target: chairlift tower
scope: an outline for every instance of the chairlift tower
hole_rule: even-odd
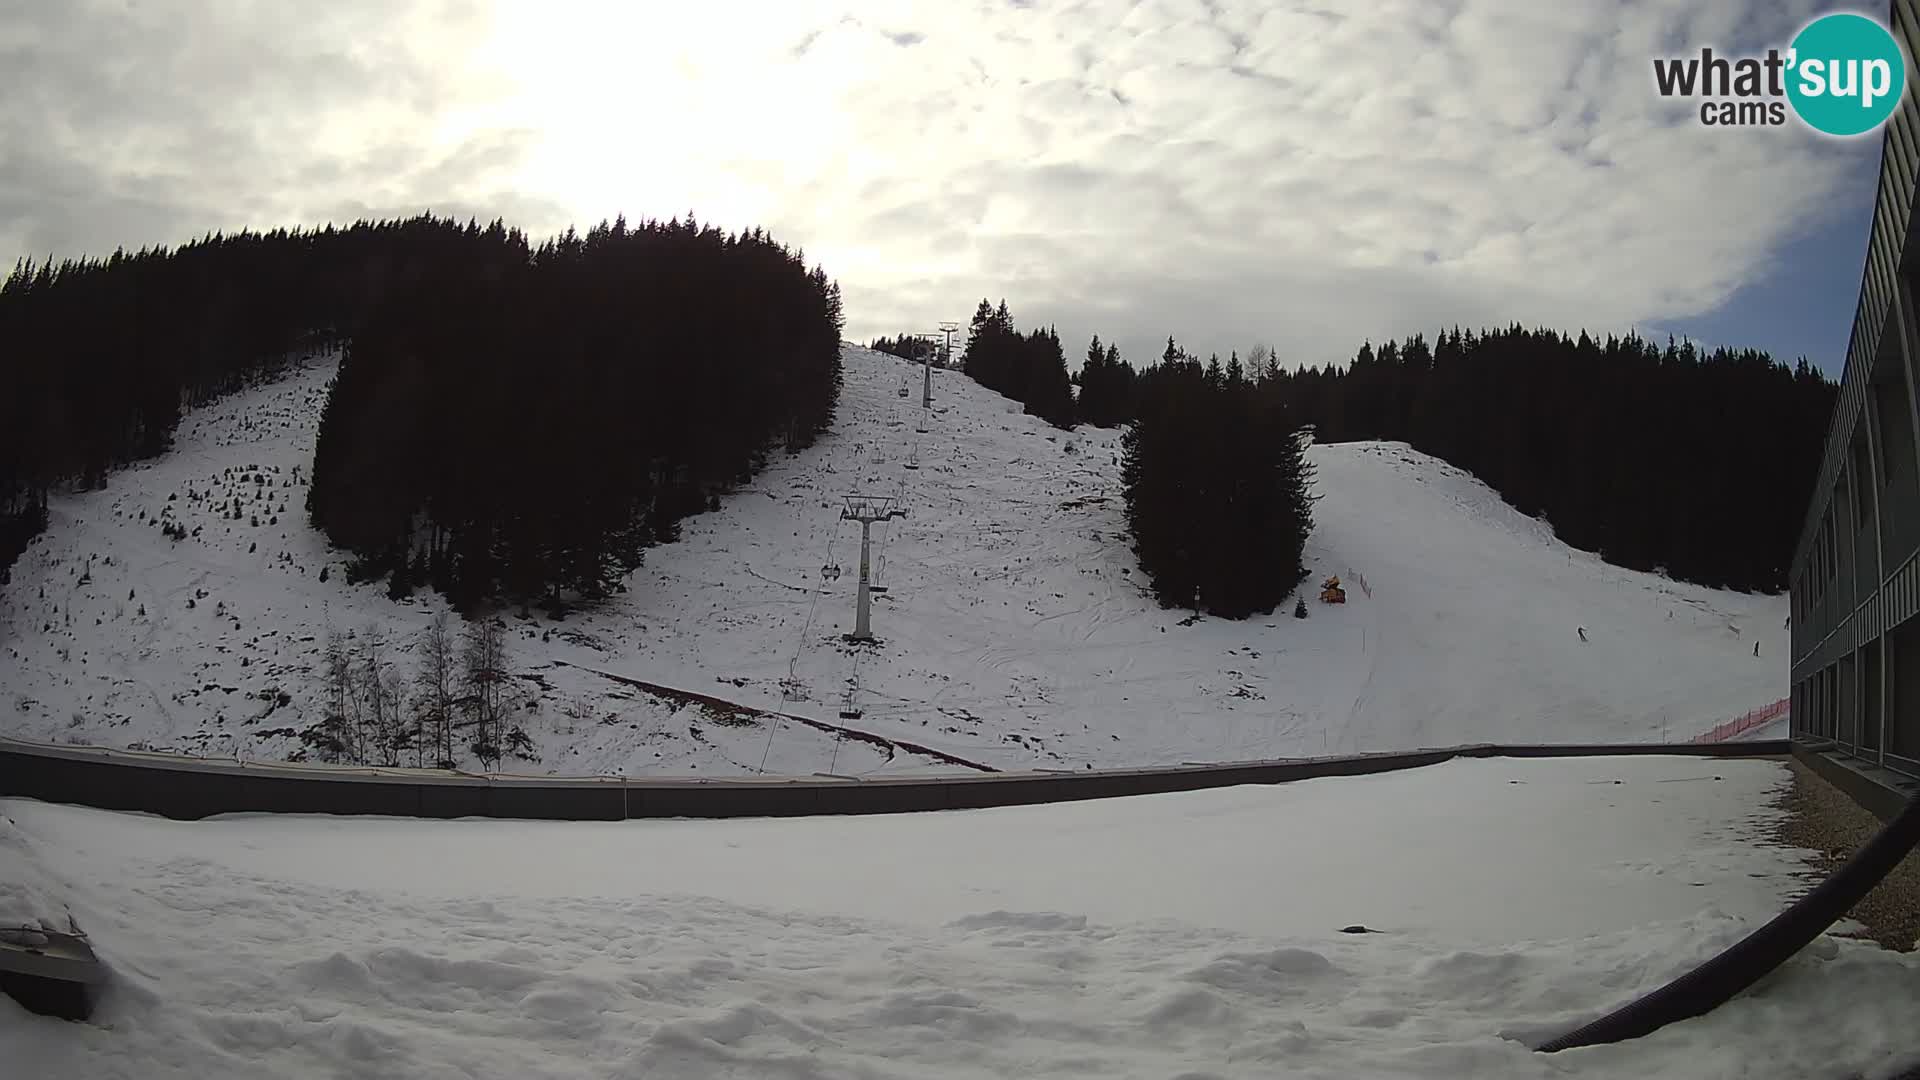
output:
[[[877,642],[870,629],[870,530],[873,523],[907,515],[905,511],[894,507],[894,496],[846,495],[842,519],[858,520],[862,525],[862,534],[858,590],[856,628],[846,639],[853,642]]]
[[[945,338],[945,342],[942,357],[943,367],[952,368],[951,346],[953,334],[957,332],[960,327],[960,323],[953,321],[943,321],[938,325]]]

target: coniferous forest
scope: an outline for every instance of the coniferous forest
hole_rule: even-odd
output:
[[[1263,384],[1247,376],[1237,357],[1223,368],[1216,357],[1205,367],[1170,341],[1162,362],[1138,375],[1137,411],[1122,440],[1125,512],[1134,547],[1157,600],[1166,607],[1188,607],[1226,618],[1241,618],[1273,611],[1304,578],[1303,552],[1312,528],[1311,470],[1296,432]]]
[[[1139,373],[1122,359],[1117,348],[1092,338],[1080,373],[1069,378],[1057,334],[1052,329],[1017,333],[1004,300],[997,309],[982,299],[970,327],[963,368],[973,380],[1025,404],[1025,411],[1066,429],[1078,422],[1108,427],[1131,423],[1123,438],[1123,490],[1132,544],[1159,603],[1236,619],[1273,611],[1304,578],[1303,553],[1311,528],[1311,476],[1296,429],[1274,389],[1272,361],[1251,374],[1235,355],[1225,366],[1215,357],[1205,366],[1170,340],[1160,363]]]
[[[1110,344],[1103,346],[1096,333],[1090,341],[1081,369],[1073,375],[1073,383],[1077,387],[1076,414],[1079,421],[1101,427],[1113,427],[1125,422],[1135,414],[1136,371],[1122,359],[1117,346]]]
[[[268,377],[297,356],[351,342],[319,439],[311,510],[319,527],[359,554],[361,573],[385,573],[400,593],[424,581],[471,600],[495,591],[521,599],[600,594],[646,544],[673,535],[674,523],[750,470],[771,445],[806,446],[829,422],[839,383],[839,288],[760,231],[731,237],[690,222],[607,225],[533,249],[519,230],[425,216],[333,228],[214,234],[183,246],[37,264],[21,261],[0,287],[0,585],[17,554],[45,525],[49,492],[100,487],[110,470],[166,451],[182,412]]]
[[[1816,474],[1837,386],[1803,359],[1790,367],[1757,350],[1702,349],[1670,340],[1664,347],[1633,334],[1603,339],[1512,326],[1363,346],[1351,364],[1286,369],[1270,349],[1203,365],[1170,342],[1158,365],[1139,372],[1094,336],[1074,384],[1073,421],[1108,427],[1135,422],[1127,493],[1134,540],[1164,602],[1213,610],[1244,606],[1213,600],[1194,573],[1170,570],[1193,553],[1176,540],[1178,521],[1204,519],[1209,512],[1189,502],[1198,490],[1225,491],[1199,465],[1203,450],[1187,461],[1193,486],[1177,493],[1148,483],[1161,445],[1151,437],[1175,416],[1212,415],[1225,426],[1252,422],[1288,435],[1309,424],[1320,442],[1399,440],[1475,475],[1521,511],[1549,522],[1563,541],[1620,565],[1717,588],[1775,592],[1786,587],[1787,567]],[[1015,333],[1004,300],[996,310],[983,300],[975,315],[967,353],[968,374],[1051,420],[1059,412],[1051,372],[1057,344],[1050,331]],[[1216,565],[1240,567],[1229,578],[1252,583],[1259,577],[1231,554],[1220,553]],[[1207,386],[1237,388],[1213,399],[1193,389],[1196,370]],[[1230,438],[1201,425],[1190,429],[1191,438]],[[1264,593],[1246,611],[1269,610]],[[1252,405],[1223,406],[1250,393]]]
[[[903,333],[895,337],[880,336],[871,341],[868,348],[904,359],[917,362],[921,360],[927,346],[915,339],[915,335]],[[932,363],[936,367],[941,366],[940,346],[936,343],[933,347]]]
[[[496,222],[489,229],[423,216],[401,221],[361,222],[346,228],[214,234],[180,247],[117,251],[108,257],[18,264],[0,287],[0,580],[26,543],[44,527],[46,495],[62,488],[97,489],[112,469],[165,451],[183,410],[212,400],[268,375],[293,354],[324,348],[351,335],[386,295],[445,267],[525,242]]]
[[[977,383],[1024,404],[1024,412],[1038,416],[1057,427],[1071,428],[1075,421],[1075,398],[1058,334],[1051,329],[1018,333],[1004,299],[996,310],[983,298],[971,322],[961,367]]]
[[[1698,350],[1689,343],[1658,345],[1637,336],[1594,338],[1516,327],[1477,333],[1452,330],[1429,342],[1422,336],[1362,349],[1345,369],[1281,370],[1272,384],[1291,422],[1314,424],[1319,441],[1398,440],[1474,474],[1522,512],[1548,521],[1562,540],[1627,568],[1664,571],[1676,578],[1714,587],[1773,592],[1785,588],[1790,558],[1817,472],[1837,387],[1803,360],[1790,367],[1754,350]]]
[[[758,231],[732,236],[691,223],[613,224],[550,241],[528,256],[475,264],[422,282],[382,308],[348,345],[318,436],[308,511],[334,542],[361,555],[356,575],[387,577],[396,596],[424,583],[463,605],[490,596],[552,605],[605,596],[639,561],[645,546],[675,538],[679,519],[713,506],[719,492],[750,478],[772,452],[807,447],[830,423],[840,383],[841,306],[837,285]]]

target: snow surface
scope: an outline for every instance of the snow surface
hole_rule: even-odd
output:
[[[919,434],[918,370],[888,355],[847,346],[845,387],[834,431],[808,452],[779,460],[715,511],[686,522],[682,541],[651,550],[623,596],[560,623],[509,614],[512,657],[533,707],[521,715],[540,760],[507,764],[518,772],[681,774],[926,772],[960,767],[898,745],[905,742],[993,768],[1076,768],[1314,756],[1476,742],[1684,741],[1723,719],[1782,697],[1787,682],[1784,598],[1716,592],[1610,566],[1560,543],[1472,477],[1396,443],[1315,446],[1318,492],[1309,592],[1329,573],[1346,578],[1348,604],[1236,623],[1158,609],[1147,596],[1123,526],[1116,430],[1056,431],[956,372],[935,371],[935,412]],[[322,362],[189,415],[170,454],[111,477],[106,490],[53,500],[51,528],[22,556],[0,601],[0,732],[37,739],[281,759],[299,748],[293,734],[319,719],[319,653],[328,628],[383,627],[401,661],[440,604],[428,594],[396,606],[380,584],[346,586],[343,559],[304,523],[304,480],[331,365]],[[910,516],[874,528],[876,650],[857,652],[838,638],[852,628],[860,527],[838,517],[847,492],[897,495]],[[866,743],[768,715],[776,710],[834,726],[851,685]],[[758,711],[726,713],[656,689],[699,691]],[[172,543],[152,519],[176,520],[199,535]],[[221,516],[238,498],[244,517]]]
[[[48,876],[38,852],[17,824],[0,812],[0,942],[27,942],[40,930],[70,932],[69,913],[62,898],[63,892],[59,884]]]
[[[1754,928],[1785,899],[1806,856],[1765,841],[1787,773],[1779,763],[1678,758],[1464,761],[1388,775],[1051,806],[871,818],[605,823],[436,822],[254,816],[189,823],[20,801],[3,802],[47,876],[61,881],[115,982],[90,1026],[31,1017],[0,998],[0,1045],[21,1076],[904,1077],[1835,1077],[1884,1074],[1915,1055],[1910,1010],[1920,995],[1920,958],[1826,937],[1729,1007],[1631,1043],[1544,1057],[1524,1049],[1668,980]],[[0,848],[0,878],[17,874],[23,848]],[[1350,922],[1382,932],[1343,935]]]

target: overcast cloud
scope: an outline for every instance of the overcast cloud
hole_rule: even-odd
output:
[[[209,229],[304,224],[431,210],[512,221],[539,235],[617,214],[666,217],[689,209],[720,225],[766,224],[842,281],[853,338],[967,319],[980,296],[1005,297],[1022,325],[1054,321],[1075,353],[1094,329],[1146,362],[1170,333],[1204,352],[1271,342],[1296,363],[1347,357],[1362,338],[1509,321],[1612,330],[1707,312],[1752,279],[1790,234],[1819,222],[1843,173],[1878,140],[1828,141],[1799,127],[1714,130],[1652,92],[1651,56],[1783,44],[1820,6],[1810,3],[1544,3],[1539,0],[943,0],[939,3],[831,2],[566,3],[555,0],[180,0],[0,0],[0,252],[44,257],[182,241]]]

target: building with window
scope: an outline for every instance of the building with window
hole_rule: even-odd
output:
[[[1920,243],[1914,242],[1916,185],[1920,178],[1920,120],[1914,87],[1909,86],[1900,107],[1882,130],[1882,161],[1861,295],[1821,467],[1790,572],[1792,728],[1796,743],[1869,771],[1920,777],[1920,471],[1920,294]],[[1890,25],[1912,56],[1920,56],[1920,28],[1916,0],[1895,0]]]

